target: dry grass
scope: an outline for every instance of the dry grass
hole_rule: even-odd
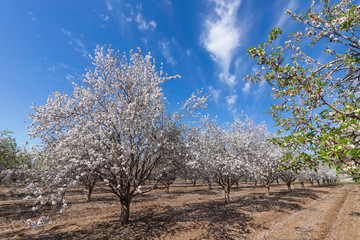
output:
[[[130,224],[122,227],[119,222],[120,208],[119,202],[115,196],[105,192],[101,188],[96,188],[91,203],[87,203],[81,189],[74,189],[68,193],[66,198],[71,206],[63,213],[52,213],[49,208],[46,213],[51,215],[52,223],[40,229],[32,230],[24,223],[29,218],[36,219],[44,213],[31,211],[31,206],[22,201],[23,195],[5,196],[5,189],[0,189],[0,239],[251,239],[259,233],[268,231],[272,226],[287,216],[303,209],[310,203],[340,186],[326,186],[312,187],[308,186],[306,190],[301,190],[297,184],[292,192],[287,192],[285,184],[274,184],[272,188],[273,195],[266,195],[265,187],[242,183],[238,188],[231,189],[231,204],[225,204],[222,188],[215,186],[210,192],[205,185],[192,186],[190,182],[178,181],[170,187],[170,194],[166,194],[164,188],[160,186],[159,188],[134,199],[131,206]]]

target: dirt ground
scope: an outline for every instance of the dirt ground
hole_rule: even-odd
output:
[[[243,183],[233,189],[231,193],[231,204],[225,204],[222,188],[215,186],[210,192],[206,185],[199,184],[195,187],[189,182],[182,181],[174,184],[169,188],[171,193],[167,194],[162,186],[133,200],[131,207],[130,224],[121,227],[119,221],[120,211],[120,204],[115,196],[99,188],[94,191],[92,203],[87,203],[81,189],[75,189],[67,194],[66,198],[70,206],[64,213],[46,213],[51,215],[51,222],[45,226],[33,231],[25,222],[29,218],[36,219],[45,214],[31,210],[31,205],[23,201],[24,195],[7,195],[4,188],[0,189],[0,239],[175,239],[305,239],[360,239],[360,185],[344,185],[306,186],[305,190],[300,189],[300,185],[294,185],[292,192],[287,192],[284,184],[273,184],[271,195],[267,195],[264,187]]]

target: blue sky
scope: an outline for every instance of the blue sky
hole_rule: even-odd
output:
[[[298,29],[284,13],[286,9],[301,11],[309,7],[310,1],[290,0],[269,1],[265,0],[204,0],[200,1],[190,0],[171,0],[137,1],[113,0],[63,0],[59,1],[37,0],[0,0],[0,128],[12,131],[19,144],[23,145],[27,141],[26,128],[30,123],[28,116],[32,104],[43,105],[52,92],[71,92],[73,81],[79,81],[86,68],[92,65],[88,55],[92,53],[97,45],[110,45],[115,49],[124,52],[140,47],[143,52],[152,52],[159,68],[161,61],[164,65],[164,71],[170,75],[178,74],[182,77],[165,84],[164,89],[172,106],[186,99],[193,92],[200,89],[211,96],[212,100],[207,111],[213,116],[217,115],[220,121],[231,121],[234,115],[243,113],[252,117],[258,123],[265,121],[270,131],[275,132],[270,116],[264,113],[272,102],[270,87],[265,84],[254,85],[243,81],[242,78],[256,69],[255,60],[250,60],[246,52],[247,48],[267,40],[268,33],[275,26],[281,27],[285,34]]]

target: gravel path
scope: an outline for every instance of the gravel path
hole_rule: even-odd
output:
[[[359,189],[354,185],[345,185],[340,187],[339,187],[306,205],[300,210],[288,216],[283,218],[274,224],[269,230],[259,233],[254,239],[330,239],[360,239],[360,206]]]

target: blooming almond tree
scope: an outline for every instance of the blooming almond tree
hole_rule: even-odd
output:
[[[196,143],[191,145],[194,147],[195,161],[191,165],[199,167],[199,172],[206,171],[209,177],[213,176],[215,180],[224,190],[226,203],[230,203],[230,195],[231,187],[243,176],[247,176],[249,171],[251,162],[250,160],[257,144],[257,142],[262,136],[261,134],[265,129],[263,125],[255,125],[251,119],[246,117],[244,121],[239,118],[235,118],[234,122],[225,124],[223,127],[219,126],[216,121],[211,119],[208,116],[203,119],[203,129],[199,130],[197,139],[192,139]]]
[[[282,33],[278,27],[272,30],[268,41],[248,50],[249,57],[256,58],[261,68],[256,74],[244,78],[254,82],[267,81],[273,88],[273,96],[277,101],[272,106],[269,112],[280,128],[281,137],[276,138],[277,142],[283,146],[290,147],[300,153],[292,162],[293,167],[297,168],[304,166],[315,167],[319,162],[338,167],[339,171],[351,174],[355,177],[360,174],[360,103],[360,34],[360,5],[355,5],[352,0],[340,0],[333,4],[328,0],[324,1],[312,0],[309,10],[304,13],[286,12],[304,28],[289,36],[289,40],[282,45],[274,44],[279,41],[273,41]],[[323,49],[323,53],[320,61],[315,49]]]
[[[211,164],[211,162],[214,157],[213,153],[211,149],[210,137],[203,132],[199,126],[190,128],[187,133],[188,137],[187,138],[187,147],[188,153],[186,157],[186,164],[187,170],[192,174],[187,174],[199,177],[208,184],[210,190],[212,190],[212,186],[216,179],[215,174],[216,176],[216,169],[214,169],[215,165]]]
[[[88,70],[84,76],[82,85],[74,84],[74,89],[72,95],[56,93],[52,94],[45,105],[40,107],[32,106],[33,112],[30,116],[33,121],[29,128],[30,137],[40,137],[44,152],[49,155],[43,160],[51,165],[58,164],[58,169],[70,169],[74,174],[62,174],[58,181],[68,185],[88,171],[96,173],[99,177],[119,199],[121,204],[120,223],[125,224],[129,222],[130,206],[133,197],[145,191],[141,187],[154,171],[164,161],[168,160],[163,154],[165,150],[174,148],[173,133],[175,128],[180,128],[185,116],[193,115],[196,108],[203,108],[207,98],[194,94],[187,100],[179,111],[172,114],[167,113],[165,108],[166,100],[162,91],[161,84],[178,76],[163,76],[162,71],[156,72],[155,63],[150,54],[143,56],[140,51],[136,52],[131,51],[129,56],[123,55],[109,48],[98,47],[92,57],[94,68]]]
[[[257,181],[264,183],[267,189],[267,193],[270,194],[270,187],[272,183],[280,178],[279,171],[279,165],[281,161],[282,157],[282,149],[276,145],[272,144],[273,143],[268,143],[266,138],[262,139],[264,140],[258,142],[256,154],[254,154],[254,158],[252,160],[253,166],[258,170]]]

